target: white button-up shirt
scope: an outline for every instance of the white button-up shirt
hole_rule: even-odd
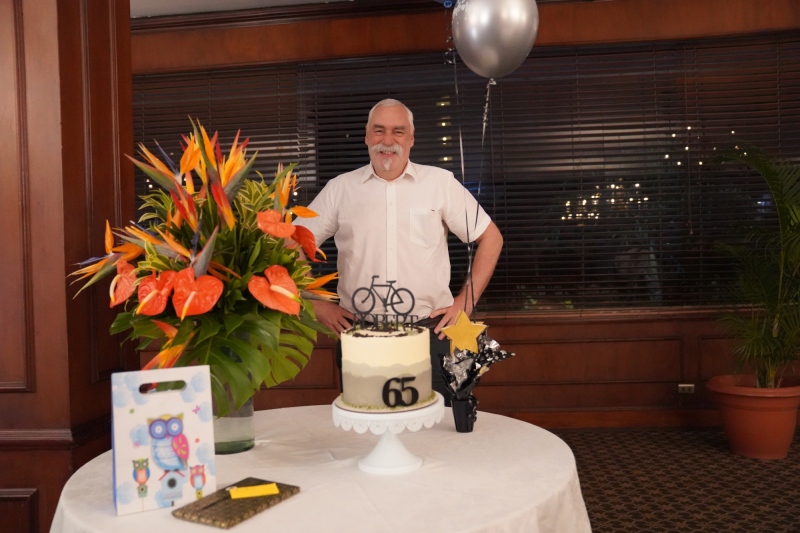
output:
[[[378,275],[375,285],[394,281],[394,289],[409,289],[415,297],[414,315],[425,318],[433,310],[453,305],[453,296],[449,290],[450,264],[447,242],[447,230],[451,231],[463,242],[472,242],[484,232],[492,220],[450,171],[409,162],[400,178],[388,182],[375,175],[371,165],[337,176],[328,183],[308,207],[320,216],[312,218],[298,219],[294,222],[314,232],[318,245],[334,235],[338,252],[339,290],[340,306],[355,312],[352,300],[353,293],[360,287],[371,287],[373,275]],[[392,309],[386,310],[379,297],[372,313],[395,314]],[[374,289],[385,299],[389,288]]]

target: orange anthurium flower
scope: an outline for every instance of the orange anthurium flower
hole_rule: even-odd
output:
[[[295,283],[284,266],[274,265],[265,270],[265,277],[253,276],[248,283],[248,289],[253,296],[266,307],[292,315],[298,315],[300,311],[299,292]]]
[[[301,245],[308,259],[313,262],[321,262],[316,257],[317,251],[322,255],[323,259],[326,259],[326,255],[316,245],[315,237],[311,231],[304,227],[300,226],[294,226],[294,231],[291,238]]]
[[[202,275],[195,280],[193,267],[188,267],[179,272],[176,277],[173,298],[173,306],[177,315],[183,320],[187,316],[204,314],[212,309],[219,299],[224,289],[223,283],[218,279],[209,275]]]
[[[295,230],[294,226],[281,221],[281,214],[276,210],[271,209],[257,213],[258,226],[264,233],[277,238],[286,238],[291,237]]]
[[[112,280],[110,287],[110,308],[126,301],[132,295],[135,290],[134,285],[136,280],[135,267],[126,261],[121,260],[116,263],[117,274]]]
[[[136,314],[142,314],[150,316],[157,315],[164,311],[168,300],[173,288],[174,279],[176,274],[174,271],[163,271],[159,277],[155,271],[150,276],[145,278],[140,282],[138,290],[138,296],[140,303],[136,310]]]

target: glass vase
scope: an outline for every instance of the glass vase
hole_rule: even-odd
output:
[[[248,399],[239,409],[233,410],[233,402],[229,395],[231,411],[223,417],[217,417],[215,408],[214,428],[215,454],[233,454],[243,452],[253,448],[255,443],[254,412],[253,398]]]

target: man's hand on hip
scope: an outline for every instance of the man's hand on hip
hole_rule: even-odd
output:
[[[452,305],[448,307],[435,310],[431,312],[430,317],[435,318],[441,316],[441,318],[434,330],[440,340],[444,338],[444,334],[441,328],[455,324],[459,311],[464,311],[468,316],[472,314],[473,307],[471,302],[465,303],[466,297],[463,292],[455,297]]]
[[[351,312],[341,307],[336,303],[318,300],[312,302],[316,314],[317,320],[332,331],[339,337],[342,331],[351,327],[354,316]]]

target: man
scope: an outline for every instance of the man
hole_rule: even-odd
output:
[[[339,303],[313,301],[318,320],[338,335],[354,321],[352,295],[359,287],[371,287],[373,276],[377,275],[376,285],[395,280],[394,287],[409,289],[416,299],[411,314],[427,319],[432,329],[431,355],[434,371],[434,389],[444,393],[437,353],[449,351],[449,342],[441,331],[443,327],[454,324],[459,311],[463,310],[469,315],[489,282],[501,251],[503,239],[498,229],[474,198],[455,178],[450,171],[409,162],[409,153],[414,144],[413,113],[398,100],[388,99],[376,104],[369,113],[365,141],[369,149],[370,164],[354,171],[339,175],[328,183],[308,207],[320,216],[296,222],[314,232],[318,245],[333,235],[338,251]],[[447,243],[447,230],[454,233],[464,242],[476,242],[478,246],[474,256],[471,275],[455,299],[449,289],[450,265]],[[394,313],[378,300],[373,313]],[[341,354],[337,353],[337,362],[341,369]]]

